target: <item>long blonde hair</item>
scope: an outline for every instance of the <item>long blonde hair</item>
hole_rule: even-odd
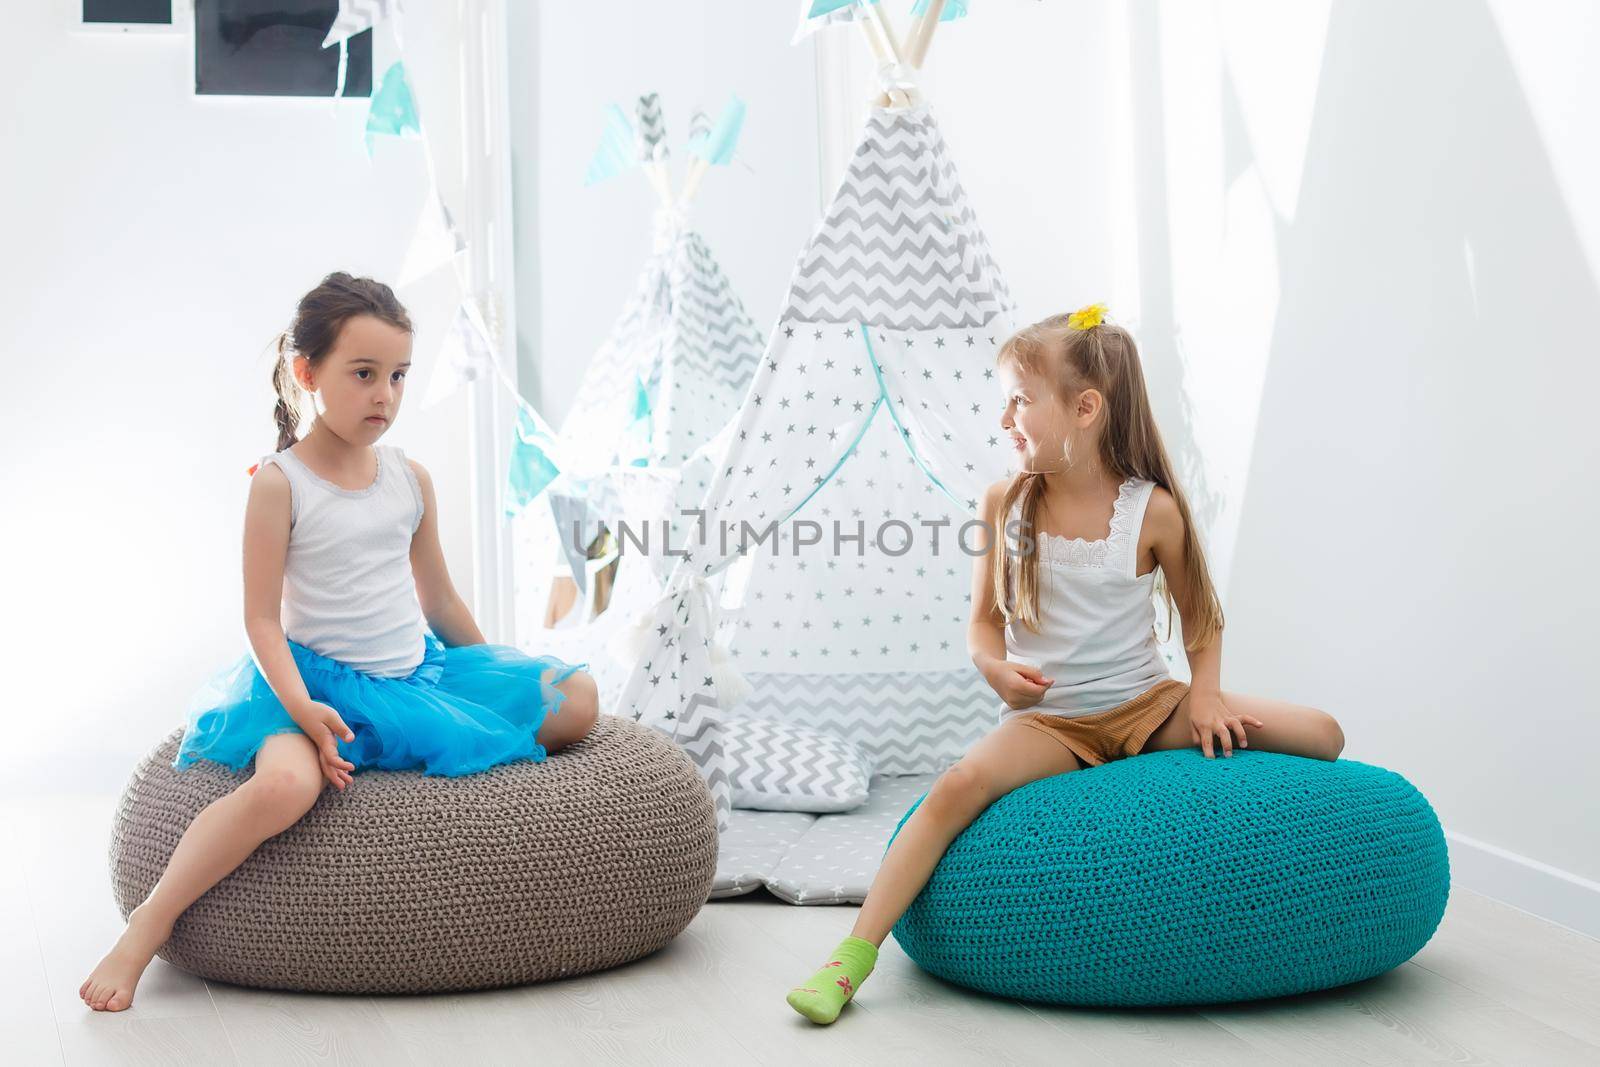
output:
[[[1167,490],[1177,503],[1184,525],[1185,584],[1196,603],[1180,605],[1188,652],[1206,648],[1220,633],[1225,622],[1186,497],[1178,485],[1151,410],[1136,344],[1127,330],[1107,322],[1079,330],[1069,325],[1069,315],[1057,314],[1017,331],[997,352],[997,365],[1012,364],[1053,384],[1065,404],[1088,388],[1096,388],[1105,399],[1106,420],[1099,438],[1099,461],[1121,479],[1133,477],[1151,481]],[[1038,551],[1021,552],[1013,565],[1002,536],[1013,507],[1020,499],[1022,531],[1031,538],[1046,482],[1043,473],[1018,472],[1007,485],[993,519],[1000,537],[991,556],[991,573],[996,607],[1006,622],[1019,621],[1033,633],[1039,633]],[[1158,568],[1155,587],[1166,603],[1168,635],[1172,628],[1173,597],[1164,572]]]

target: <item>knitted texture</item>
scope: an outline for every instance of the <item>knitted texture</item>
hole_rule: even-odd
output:
[[[663,947],[687,926],[709,895],[718,848],[714,809],[707,787],[682,750],[655,730],[604,714],[587,738],[538,762],[521,760],[463,777],[426,776],[412,771],[362,771],[343,793],[327,789],[302,821],[266,842],[182,915],[160,957],[199,976],[260,988],[350,993],[421,993],[505,986],[592,972],[637,959]],[[170,768],[181,730],[152,750],[135,771],[116,812],[109,856],[115,895],[124,917],[149,894],[194,815],[247,779],[206,760],[181,773]]]
[[[1352,760],[1327,761],[1242,749],[1227,759],[1187,749],[1153,752],[1043,779],[999,798],[956,839],[892,933],[908,955],[925,970],[952,982],[1011,998],[1087,1006],[1149,1006],[1227,1002],[1319,990],[1376,976],[1408,960],[1428,941],[1443,916],[1449,892],[1449,864],[1442,828],[1426,799],[1398,773]]]

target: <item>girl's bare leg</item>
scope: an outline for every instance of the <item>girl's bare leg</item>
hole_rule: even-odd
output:
[[[975,745],[967,755],[938,778],[919,807],[900,830],[873,881],[851,934],[879,946],[925,885],[938,862],[955,838],[997,798],[1033,781],[1080,768],[1081,762],[1071,751],[1052,737],[1015,721],[1005,722]]]
[[[818,1024],[832,1023],[876,964],[877,948],[922,889],[951,842],[997,798],[1032,781],[1077,769],[1080,760],[1055,738],[1016,721],[1007,721],[979,742],[964,758],[937,779],[916,811],[908,818],[886,854],[861,909],[851,935],[836,948],[828,961],[802,985],[790,990],[785,1000],[799,1013]]]
[[[1223,691],[1222,702],[1233,714],[1253,716],[1263,723],[1261,727],[1244,722],[1245,739],[1242,744],[1236,734],[1231,746],[1327,760],[1336,760],[1344,746],[1344,734],[1337,721],[1325,711],[1280,700]],[[1141,752],[1200,747],[1189,718],[1189,698],[1187,694],[1168,718],[1146,741]],[[1214,758],[1226,758],[1221,740],[1213,736]]]
[[[293,825],[311,808],[325,784],[315,746],[304,734],[297,732],[270,736],[257,753],[255,774],[235,791],[206,807],[189,825],[152,893],[130,914],[126,930],[80,988],[80,997],[95,1010],[121,1011],[130,1006],[138,980],[160,946],[168,939],[176,919],[199,897],[243,862],[262,842]]]
[[[556,687],[565,696],[555,714],[547,716],[535,734],[536,741],[550,754],[582,740],[596,725],[598,713],[598,687],[593,677],[585,671],[579,670],[570,675]],[[550,668],[544,675],[552,674],[555,668]]]

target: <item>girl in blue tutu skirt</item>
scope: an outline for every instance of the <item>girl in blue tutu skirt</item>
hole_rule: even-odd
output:
[[[217,675],[194,699],[174,766],[180,770],[207,759],[238,771],[254,760],[254,775],[195,817],[150,896],[132,912],[124,932],[79,990],[94,1010],[120,1011],[131,1005],[137,981],[183,910],[247,858],[261,842],[293,825],[311,808],[326,785],[343,791],[363,768],[419,769],[428,774],[457,776],[520,759],[538,760],[585,737],[597,722],[597,686],[581,665],[487,643],[449,579],[440,545],[435,494],[428,473],[396,447],[377,444],[398,416],[411,356],[412,326],[388,285],[339,272],[328,276],[299,302],[293,325],[279,338],[276,368],[278,449],[254,468],[244,523],[244,607],[251,654]],[[313,397],[311,430],[297,442],[300,410]]]

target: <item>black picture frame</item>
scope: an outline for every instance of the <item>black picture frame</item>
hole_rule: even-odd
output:
[[[222,95],[328,97],[336,93],[340,49],[321,45],[338,12],[338,0],[194,0],[195,88],[196,95]],[[367,30],[349,37],[345,97],[370,97],[372,90],[372,32]]]
[[[85,25],[169,25],[173,24],[172,0],[82,0],[81,23]]]

